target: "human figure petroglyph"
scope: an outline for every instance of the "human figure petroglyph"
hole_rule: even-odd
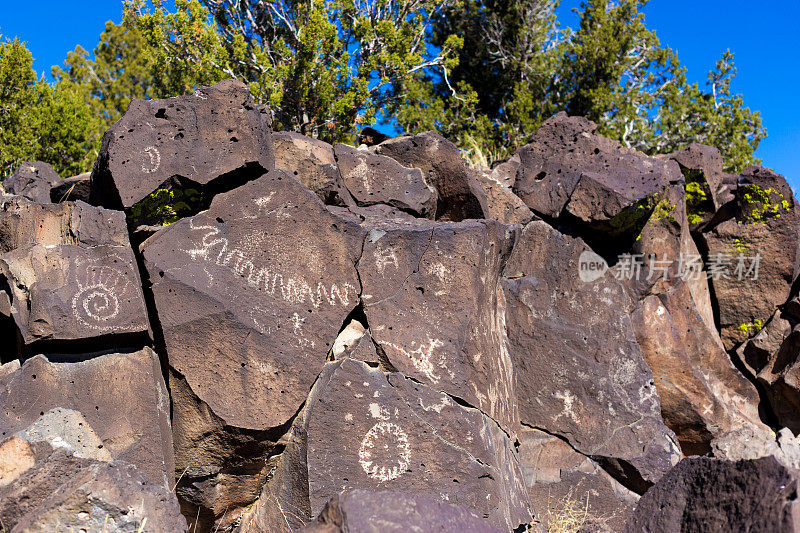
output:
[[[443,342],[438,339],[433,339],[429,338],[427,345],[420,343],[418,347],[413,349],[407,349],[396,344],[387,342],[382,344],[390,347],[399,352],[411,361],[412,365],[432,382],[437,383],[441,380],[440,376],[436,374],[433,362],[433,358],[435,349],[444,346]]]
[[[220,235],[220,227],[213,225],[195,225],[193,220],[189,220],[190,229],[194,231],[204,231],[200,247],[184,251],[194,259],[202,259],[230,269],[234,274],[243,278],[247,285],[275,297],[291,303],[309,303],[317,309],[325,302],[333,306],[338,304],[346,307],[357,293],[356,288],[349,283],[325,285],[321,280],[314,286],[300,276],[292,276],[263,267],[257,267],[252,258],[240,249],[230,245],[229,239]]]
[[[384,420],[380,420],[365,434],[358,452],[359,462],[363,469],[371,478],[382,482],[386,482],[396,479],[406,472],[410,464],[411,449],[407,433],[398,424]]]
[[[143,172],[148,173],[152,173],[157,171],[160,166],[161,158],[160,152],[155,146],[149,146],[144,149],[144,153],[149,156],[149,164],[146,162],[142,164],[141,168]]]

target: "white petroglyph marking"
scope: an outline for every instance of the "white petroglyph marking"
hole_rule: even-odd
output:
[[[207,100],[208,98],[203,92],[198,89],[193,93],[195,97],[196,97],[203,100]]]
[[[713,408],[713,404],[709,403],[708,405],[704,405],[704,408],[702,414],[703,416],[707,415],[711,415],[713,414],[712,410]]]
[[[353,414],[351,413],[346,413],[345,416],[345,421],[349,421],[348,422],[353,420]]]
[[[450,279],[451,277],[448,273],[447,267],[440,262],[428,265],[427,272],[436,276],[444,288],[434,292],[434,295],[441,296],[447,293],[446,287],[450,286]]]
[[[124,274],[113,268],[106,266],[95,266],[87,262],[76,259],[73,265],[75,275],[75,279],[78,289],[72,300],[71,305],[74,315],[81,324],[92,329],[103,331],[111,330],[114,326],[108,323],[117,317],[120,311],[120,300],[127,296],[130,285]],[[118,260],[123,263],[122,258]]]
[[[422,399],[418,399],[420,406],[426,411],[430,411],[432,410],[438,412],[436,413],[441,413],[442,409],[452,404],[452,402],[444,395],[440,403],[427,406],[423,404]]]
[[[196,231],[205,231],[199,248],[183,251],[195,259],[202,259],[230,269],[235,275],[244,279],[246,284],[267,294],[291,303],[309,303],[317,309],[325,302],[333,306],[338,304],[344,306],[349,305],[351,298],[358,292],[352,284],[345,282],[341,287],[336,284],[326,285],[320,280],[315,287],[300,276],[293,277],[262,267],[257,267],[253,258],[238,248],[232,247],[227,238],[219,236],[221,228],[211,225],[194,225],[194,221],[190,219],[190,229]]]
[[[156,147],[151,146],[144,148],[144,153],[149,156],[149,166],[147,162],[142,163],[141,170],[146,173],[152,173],[157,171],[160,166],[161,156],[159,151]]]
[[[387,409],[382,407],[376,403],[371,403],[369,406],[369,410],[372,417],[383,420],[389,420],[390,416]]]
[[[554,395],[555,398],[564,401],[564,407],[561,413],[556,416],[556,420],[564,416],[565,416],[571,419],[576,423],[579,423],[578,417],[576,415],[573,410],[573,404],[576,397],[568,391],[561,392],[556,392]]]
[[[398,259],[395,251],[392,247],[382,248],[378,244],[374,253],[377,271],[382,274],[388,265],[393,265],[395,270],[399,269]]]
[[[396,479],[406,472],[410,462],[411,451],[407,434],[399,425],[383,420],[374,425],[366,434],[359,449],[359,462],[365,472],[372,478],[382,482],[386,482]]]
[[[306,338],[302,328],[303,328],[302,324],[304,323],[306,319],[299,316],[299,314],[295,312],[292,318],[293,332],[299,343],[301,347],[305,346],[314,347],[315,345],[315,341],[310,341]]]
[[[440,379],[438,375],[434,373],[434,365],[432,359],[434,350],[445,345],[438,339],[430,339],[429,337],[427,346],[420,343],[418,347],[414,349],[407,349],[393,343],[382,343],[386,346],[391,347],[410,360],[413,366],[430,380],[434,383],[438,383]]]

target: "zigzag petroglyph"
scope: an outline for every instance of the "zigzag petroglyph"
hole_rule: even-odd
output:
[[[194,259],[202,259],[230,269],[236,275],[242,277],[249,286],[290,303],[309,303],[316,308],[326,302],[332,306],[338,304],[347,306],[357,293],[356,287],[346,282],[342,286],[334,284],[328,286],[321,281],[314,286],[299,276],[292,276],[264,267],[257,266],[251,257],[241,250],[232,246],[227,238],[220,236],[220,227],[213,225],[194,225],[194,220],[189,220],[190,229],[194,231],[205,231],[199,248],[184,251]]]

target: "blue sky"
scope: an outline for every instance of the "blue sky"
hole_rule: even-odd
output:
[[[760,145],[757,154],[766,165],[787,176],[796,191],[800,189],[800,63],[795,25],[800,18],[800,0],[768,0],[758,4],[741,0],[651,0],[644,10],[648,27],[655,29],[661,41],[676,50],[682,63],[689,68],[689,80],[704,83],[708,72],[727,47],[735,52],[738,71],[732,90],[743,95],[746,105],[760,111],[769,135]],[[93,0],[20,2],[11,0],[0,0],[0,34],[9,37],[17,36],[26,42],[35,59],[34,68],[49,75],[50,66],[61,62],[77,43],[89,51],[93,49],[106,20],[121,21],[121,4],[120,0]],[[562,24],[574,25],[575,19],[569,11],[580,4],[580,0],[562,0],[559,15]]]

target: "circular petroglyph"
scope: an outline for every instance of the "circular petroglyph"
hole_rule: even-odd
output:
[[[107,320],[112,319],[118,315],[119,311],[119,300],[113,288],[107,287],[103,284],[96,284],[84,288],[77,293],[73,299],[72,306],[79,320],[87,325],[92,326],[103,325]]]
[[[147,160],[143,163],[141,168],[143,172],[148,173],[152,173],[158,170],[160,166],[161,158],[160,153],[156,147],[150,146],[144,149],[144,153],[149,157],[149,161]]]
[[[410,463],[410,447],[407,435],[399,425],[385,421],[379,421],[366,433],[359,450],[359,462],[366,473],[372,478],[384,482],[390,481],[399,477],[406,471]]]

